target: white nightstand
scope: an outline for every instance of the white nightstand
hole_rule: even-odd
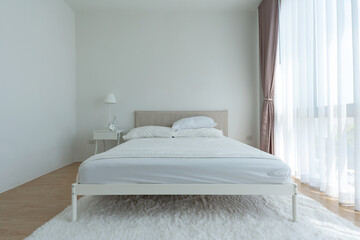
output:
[[[103,140],[104,144],[104,151],[105,149],[105,140],[116,140],[118,146],[120,143],[121,136],[124,131],[125,130],[120,129],[120,130],[113,131],[105,130],[95,130],[93,133],[93,140],[95,140],[95,154],[99,153],[98,152],[98,142],[99,140]]]

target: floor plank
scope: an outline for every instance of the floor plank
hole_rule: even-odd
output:
[[[1,194],[0,195],[0,239],[13,240],[22,239],[30,234],[36,229],[59,213],[67,206],[71,204],[71,183],[75,182],[77,171],[80,163],[74,163],[65,167],[45,175]],[[328,209],[352,222],[360,228],[360,213],[353,211],[353,207],[347,207],[339,205],[336,199],[328,197],[324,194],[315,189],[296,181],[298,183],[300,192],[314,199],[322,204]]]

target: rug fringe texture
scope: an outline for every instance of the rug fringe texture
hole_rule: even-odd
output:
[[[108,240],[115,239],[123,240],[142,239],[154,239],[158,240],[165,239],[248,239],[264,240],[273,239],[302,239],[307,240],[314,239],[318,240],[341,239],[360,239],[360,230],[351,223],[331,212],[317,202],[305,196],[300,194],[298,201],[298,223],[291,222],[291,196],[85,196],[78,201],[78,222],[71,223],[71,205],[66,209],[32,233],[26,240],[68,239],[90,240],[104,239]]]

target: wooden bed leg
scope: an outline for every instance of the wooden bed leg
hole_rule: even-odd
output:
[[[75,185],[77,184],[72,184],[72,222],[75,222],[77,219],[77,196],[75,190]]]
[[[292,214],[293,222],[296,222],[297,220],[297,193],[294,193],[292,196]]]

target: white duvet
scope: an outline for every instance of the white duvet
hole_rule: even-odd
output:
[[[117,158],[217,158],[222,157],[257,158],[262,158],[272,160],[279,160],[277,157],[227,137],[222,137],[220,138],[148,138],[134,139],[103,153],[95,155],[91,157],[83,163],[102,159]]]
[[[289,167],[279,159],[274,156],[261,151],[257,149],[229,138],[224,137],[222,138],[148,138],[131,140],[108,151],[91,157],[80,165],[78,176],[78,182],[92,184],[131,183],[150,183],[154,184],[177,183],[187,184],[202,183],[210,184],[221,183],[234,183],[255,184],[278,183],[286,183],[291,181],[291,171]]]

